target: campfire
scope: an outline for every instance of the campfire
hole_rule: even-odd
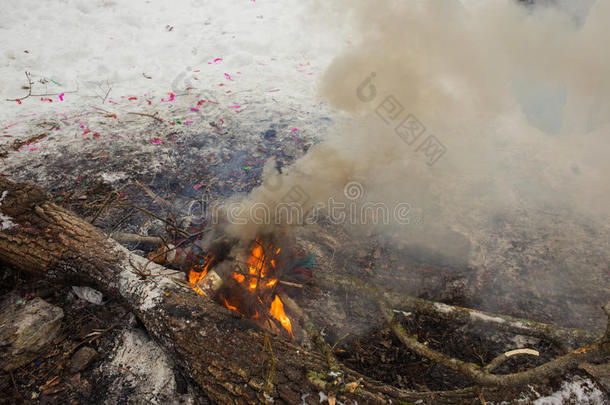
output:
[[[189,272],[189,282],[194,291],[201,295],[210,297],[227,308],[239,313],[243,316],[252,320],[263,327],[278,333],[283,329],[289,336],[293,338],[292,324],[284,309],[284,305],[278,291],[280,272],[284,260],[280,255],[281,249],[262,237],[257,237],[250,245],[245,253],[239,253],[237,257],[229,257],[223,260],[217,260],[215,254],[209,253],[197,262],[191,265]]]

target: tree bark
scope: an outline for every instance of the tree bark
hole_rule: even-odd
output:
[[[172,281],[173,271],[133,254],[97,229],[74,214],[50,202],[42,189],[34,185],[13,183],[0,177],[0,261],[26,272],[40,274],[58,281],[91,285],[120,300],[140,319],[149,333],[173,359],[182,372],[201,387],[211,400],[218,403],[268,403],[273,399],[276,403],[319,403],[319,391],[348,403],[382,403],[423,400],[438,403],[467,403],[477,397],[477,389],[442,392],[413,392],[400,389],[372,380],[340,365],[339,375],[330,372],[327,358],[320,353],[297,345],[278,336],[272,336],[253,323],[197,294],[182,283]]]

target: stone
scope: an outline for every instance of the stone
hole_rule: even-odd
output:
[[[35,359],[40,351],[52,342],[59,332],[64,314],[63,310],[59,307],[52,305],[40,298],[35,298],[29,301],[20,300],[14,295],[8,295],[0,305],[4,309],[0,314],[0,341],[7,343],[0,353],[0,367],[7,371],[13,370]]]
[[[98,354],[96,350],[88,346],[84,346],[77,351],[72,357],[69,365],[71,372],[75,373],[79,372],[83,370],[96,358]]]

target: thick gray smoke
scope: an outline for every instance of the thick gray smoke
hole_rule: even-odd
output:
[[[476,218],[488,217],[509,207],[544,209],[562,206],[606,221],[610,212],[610,167],[608,133],[610,118],[610,53],[604,50],[610,42],[610,2],[548,2],[548,6],[528,7],[515,1],[438,0],[373,2],[365,0],[343,0],[317,3],[315,13],[330,24],[348,26],[353,40],[333,61],[322,80],[320,95],[335,108],[348,112],[350,118],[281,175],[270,163],[265,171],[264,183],[247,197],[246,205],[271,207],[271,220],[252,221],[251,211],[228,230],[246,240],[276,227],[275,208],[298,185],[297,198],[304,195],[305,212],[318,202],[326,203],[330,197],[349,202],[350,197],[343,194],[346,184],[356,181],[363,186],[359,203],[382,202],[392,209],[401,203],[408,203],[414,220],[421,214],[424,219],[423,231],[411,236],[425,238],[426,232],[442,235],[443,229],[472,234]],[[403,223],[390,229],[413,229]],[[441,235],[434,243],[445,244]]]

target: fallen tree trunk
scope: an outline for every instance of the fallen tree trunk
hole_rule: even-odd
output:
[[[0,177],[0,261],[27,272],[40,274],[61,281],[95,286],[109,296],[122,300],[141,321],[149,333],[174,360],[177,366],[216,403],[267,403],[273,399],[276,403],[319,403],[319,391],[348,403],[382,403],[423,400],[434,403],[467,403],[477,399],[480,391],[477,387],[445,392],[410,392],[375,381],[337,363],[329,364],[329,355],[307,349],[279,337],[270,335],[255,324],[195,293],[181,281],[171,281],[176,273],[132,253],[74,214],[50,202],[43,190],[33,185],[13,183]],[[589,360],[608,348],[600,348],[577,355],[580,361]],[[489,387],[487,393],[496,390]]]
[[[276,403],[319,403],[318,391],[350,403],[381,403],[424,400],[439,403],[462,403],[477,396],[476,389],[442,392],[410,392],[380,383],[341,366],[338,374],[331,373],[325,356],[268,333],[249,321],[243,320],[234,312],[198,295],[189,288],[171,279],[175,272],[131,253],[99,230],[74,214],[48,201],[46,193],[35,185],[14,183],[0,177],[0,261],[26,272],[40,274],[58,281],[91,285],[103,291],[106,295],[122,300],[142,322],[149,333],[173,359],[182,372],[201,387],[211,400],[218,403],[267,403],[273,398]]]

